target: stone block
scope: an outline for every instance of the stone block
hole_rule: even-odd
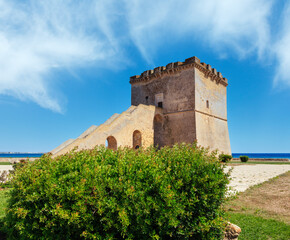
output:
[[[162,71],[162,67],[158,67],[154,68],[154,73],[160,73]]]
[[[200,59],[194,56],[195,57],[187,58],[185,61],[186,64],[193,63],[200,63]]]
[[[166,69],[170,69],[174,68],[174,63],[170,63],[166,65]]]
[[[229,222],[228,221],[228,226],[226,227],[225,236],[223,240],[238,240],[238,237],[241,232],[241,228],[236,225]]]
[[[184,63],[180,62],[175,62],[174,65],[174,67],[177,67],[182,65]]]
[[[211,65],[207,64],[207,69],[211,71],[212,69]]]
[[[144,71],[141,75],[141,77],[145,77],[149,76],[149,70]]]

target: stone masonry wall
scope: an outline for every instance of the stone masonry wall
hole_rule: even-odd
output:
[[[141,138],[142,146],[146,148],[153,144],[153,138],[154,134],[153,129],[153,121],[155,114],[159,113],[157,109],[153,106],[140,105],[138,106],[132,106],[126,111],[119,115],[111,121],[109,123],[105,123],[99,126],[93,131],[87,135],[83,137],[75,139],[72,143],[68,145],[64,148],[59,151],[54,153],[54,157],[68,152],[76,147],[80,150],[81,149],[89,149],[93,148],[98,145],[105,145],[106,139],[110,136],[114,137],[117,142],[117,147],[124,146],[133,147],[133,133],[137,130],[141,132]]]
[[[141,75],[137,75],[130,78],[131,88],[131,101],[132,105],[145,104],[159,106],[157,102],[162,101],[163,115],[163,120],[162,131],[158,130],[158,141],[162,143],[160,146],[183,142],[190,143],[197,140],[200,145],[214,149],[218,148],[222,152],[231,153],[229,139],[227,120],[226,99],[226,95],[227,79],[222,77],[221,73],[217,71],[209,65],[201,62],[198,58],[193,57],[181,62],[170,63],[163,67],[159,67],[152,70],[144,71]]]
[[[214,81],[206,77],[204,73],[197,69],[195,69],[195,86],[196,90],[195,99],[196,123],[196,134],[198,144],[205,147],[210,147],[211,151],[217,149],[221,152],[231,154],[228,127],[227,120],[226,97],[226,88],[223,84],[218,84]]]
[[[115,114],[103,124],[99,126],[93,126],[76,139],[69,140],[52,151],[55,156],[65,153],[75,148],[82,149],[94,148],[97,145],[105,145],[106,139],[110,139],[110,146],[124,146],[133,147],[133,133],[137,132],[136,139],[140,139],[141,133],[142,146],[147,147],[153,144],[162,146],[185,142],[186,143],[191,143],[197,139],[199,145],[213,149],[219,149],[220,152],[231,153],[230,146],[227,121],[226,96],[227,79],[209,65],[201,62],[198,58],[193,57],[181,62],[170,63],[163,67],[158,67],[153,70],[144,71],[140,76],[137,75],[130,78],[131,88],[131,102],[132,106],[126,111],[121,114]]]
[[[155,98],[157,94],[163,94],[163,105],[164,113],[169,112],[175,112],[180,111],[189,110],[194,108],[194,73],[193,68],[180,71],[180,72],[164,74],[159,78],[146,82],[139,82],[132,84],[131,93],[131,104],[136,106],[140,104],[151,105],[157,106],[157,103],[155,102]]]
[[[157,132],[163,136],[162,137],[159,142],[155,142],[155,146],[157,144],[160,146],[169,145],[169,146],[175,143],[187,142],[189,143],[194,141],[196,137],[195,129],[194,112],[191,111],[194,109],[194,74],[193,67],[177,72],[172,72],[168,71],[166,74],[162,74],[159,78],[145,82],[139,82],[132,84],[131,93],[132,105],[145,104],[158,106],[158,98],[162,100],[163,114],[164,119],[163,126],[163,133]]]

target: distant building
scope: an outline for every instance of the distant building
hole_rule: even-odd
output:
[[[106,143],[109,148],[115,149],[120,146],[127,146],[135,148],[143,147],[147,147],[151,145],[158,145],[159,147],[170,146],[176,143],[191,143],[197,140],[198,144],[213,150],[217,149],[221,152],[231,154],[227,120],[227,95],[226,88],[228,84],[227,79],[222,77],[221,73],[217,71],[209,65],[201,62],[197,57],[193,57],[181,62],[170,63],[163,67],[158,67],[153,70],[148,70],[139,75],[134,76],[130,78],[131,88],[131,102],[132,106],[126,111],[121,114],[115,114],[103,124],[99,126],[92,126],[79,137],[75,140],[71,139],[61,145],[51,152],[55,155],[66,153],[76,147],[80,149],[91,148]]]

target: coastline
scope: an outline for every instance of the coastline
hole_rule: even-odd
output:
[[[18,162],[23,159],[27,160],[28,159],[29,161],[33,161],[39,159],[39,157],[32,157],[22,158],[24,157],[20,158],[16,157],[17,158],[11,157],[0,157],[0,162],[9,162],[11,163]]]
[[[290,159],[286,158],[249,158],[249,160],[247,161],[260,162],[264,161],[266,162],[270,161],[277,162],[289,162],[290,160]],[[238,158],[234,158],[231,160],[236,161],[240,161],[240,159]]]
[[[290,159],[286,158],[249,158],[248,162],[264,162],[262,161],[269,162],[289,162],[290,160]],[[24,158],[18,157],[0,157],[0,162],[9,162],[11,163],[18,162],[23,159],[31,161],[34,161],[40,158],[38,157],[28,157]],[[233,158],[232,161],[236,161],[240,162],[240,159],[238,158]]]

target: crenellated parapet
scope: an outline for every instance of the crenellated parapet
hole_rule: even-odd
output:
[[[171,74],[185,69],[194,67],[196,68],[203,73],[206,78],[209,78],[217,83],[226,86],[228,85],[228,80],[225,78],[223,78],[222,74],[215,69],[213,68],[208,64],[202,62],[201,63],[199,58],[195,57],[192,57],[187,59],[183,62],[176,62],[167,64],[165,68],[164,66],[154,68],[153,70],[149,70],[145,71],[140,75],[137,75],[130,77],[130,83],[132,84],[140,82],[147,82],[155,79],[167,74]]]

